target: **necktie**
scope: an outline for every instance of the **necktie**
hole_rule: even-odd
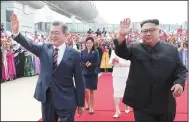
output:
[[[58,50],[60,49],[56,48],[54,49],[53,58],[53,71],[57,68],[58,64],[57,62],[58,56]]]

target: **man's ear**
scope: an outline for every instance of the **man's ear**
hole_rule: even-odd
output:
[[[64,33],[66,42],[67,42],[69,38],[69,34],[68,33]]]
[[[68,33],[64,33],[66,38],[67,37],[68,37],[69,34]]]

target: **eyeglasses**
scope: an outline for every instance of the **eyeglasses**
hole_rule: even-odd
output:
[[[141,30],[142,35],[143,34],[147,34],[149,32],[151,34],[157,30],[157,28],[152,28],[150,29],[146,30],[148,29]]]
[[[50,34],[52,35],[59,36],[61,34],[58,32],[51,31]]]

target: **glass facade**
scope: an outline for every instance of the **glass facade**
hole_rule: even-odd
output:
[[[52,23],[46,23],[46,29],[49,30],[50,30],[51,24]]]
[[[10,18],[13,12],[13,10],[6,10],[6,31],[10,31],[11,32],[12,31],[11,27]]]

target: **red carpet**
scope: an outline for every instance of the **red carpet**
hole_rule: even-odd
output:
[[[122,102],[120,105],[120,106],[122,113],[120,117],[116,119],[113,118],[114,112],[113,93],[112,78],[111,74],[104,74],[99,77],[98,86],[98,88],[95,95],[95,101],[94,110],[95,114],[94,115],[90,115],[89,116],[88,111],[85,111],[83,115],[80,117],[79,118],[77,113],[74,120],[79,121],[130,121],[134,120],[133,112],[132,111],[128,114],[127,114],[122,110],[124,110],[124,106]],[[177,114],[175,120],[176,121],[186,121],[187,119],[187,86],[182,96],[179,98],[177,98]]]

